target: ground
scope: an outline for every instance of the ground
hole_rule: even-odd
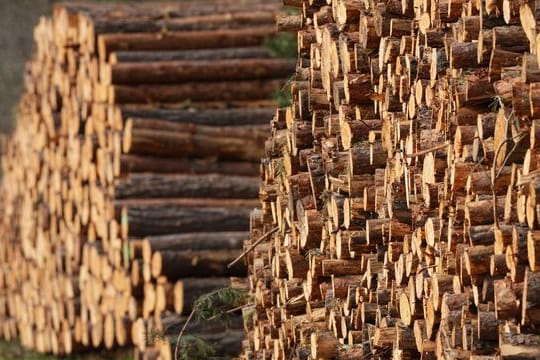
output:
[[[0,0],[0,132],[4,132],[8,131],[12,128],[13,118],[13,112],[17,101],[23,89],[23,77],[24,65],[27,59],[31,57],[33,46],[33,28],[38,21],[40,16],[46,14],[50,14],[51,0]]]
[[[26,351],[16,342],[8,342],[0,341],[0,360],[10,360],[14,359],[31,360],[54,360],[59,357],[43,355]],[[126,350],[99,352],[88,354],[78,355],[67,357],[62,357],[62,359],[67,360],[128,360],[133,359],[132,349]]]

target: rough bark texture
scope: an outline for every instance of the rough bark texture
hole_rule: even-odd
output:
[[[218,198],[255,198],[258,193],[258,179],[250,177],[228,176],[214,174],[206,175],[186,175],[182,174],[174,175],[168,175],[143,173],[141,174],[133,174],[124,179],[120,180],[116,187],[115,197],[119,199],[124,198],[150,198],[195,197]]]

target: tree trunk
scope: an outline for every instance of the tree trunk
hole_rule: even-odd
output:
[[[226,266],[241,254],[241,250],[169,250],[164,251],[159,251],[153,254],[159,254],[161,265],[155,268],[161,268],[160,274],[166,276],[169,281],[175,281],[187,277],[195,277],[199,276],[206,277],[210,275],[217,277],[240,276],[245,272],[245,268],[244,264],[237,264],[230,269]],[[155,266],[153,261],[152,267]]]
[[[131,120],[127,122],[124,130],[123,147],[124,153],[149,155],[169,157],[204,157],[215,156],[221,159],[230,160],[257,161],[264,155],[262,148],[266,126],[260,126],[212,127],[168,122],[159,120],[141,119],[137,121]]]
[[[218,198],[256,198],[258,193],[259,186],[257,178],[250,177],[228,176],[214,174],[204,175],[195,175],[179,174],[169,175],[148,173],[136,174],[131,174],[126,178],[120,179],[118,183],[115,187],[115,195],[116,199],[129,198],[180,198],[195,197]]]
[[[294,69],[294,63],[287,59],[232,59],[230,60],[206,60],[184,61],[169,61],[134,63],[120,63],[102,67],[100,77],[103,84],[170,84],[186,82],[230,81],[260,79],[270,79],[281,78],[291,73]]]
[[[144,239],[148,244],[151,250],[159,251],[179,249],[200,250],[221,250],[226,249],[230,250],[241,249],[245,240],[249,238],[249,233],[244,231],[238,231],[234,232],[210,232],[188,233],[184,233],[154,236],[148,236]]]
[[[274,27],[262,27],[258,28],[250,28],[234,30],[205,31],[183,32],[149,33],[123,33],[98,35],[98,49],[101,60],[107,61],[111,53],[118,50],[176,50],[199,49],[251,46],[260,45],[265,39],[274,33]]]
[[[284,85],[284,81],[280,80],[261,81],[256,81],[217,82],[211,83],[186,83],[171,85],[150,85],[138,86],[116,85],[108,88],[108,92],[106,96],[110,104],[144,104],[167,103],[180,103],[185,102],[188,106],[190,102],[207,101],[235,101],[254,100],[271,99],[280,88]]]
[[[259,172],[259,164],[250,162],[234,162],[218,161],[215,157],[195,159],[183,158],[168,158],[149,156],[144,156],[125,154],[121,154],[121,174],[144,172],[167,174],[181,173],[190,174],[201,174],[212,173],[243,176],[256,176]]]

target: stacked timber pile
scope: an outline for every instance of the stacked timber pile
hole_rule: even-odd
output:
[[[26,69],[25,92],[19,106],[17,127],[10,141],[4,146],[0,254],[0,322],[3,339],[19,338],[25,347],[43,353],[65,354],[95,348],[107,348],[135,344],[141,355],[170,357],[169,344],[153,342],[153,337],[182,324],[184,315],[190,312],[194,298],[210,290],[230,285],[229,276],[245,276],[245,268],[225,266],[242,251],[243,242],[248,236],[250,211],[257,203],[259,164],[268,125],[277,105],[274,96],[294,69],[294,62],[273,56],[266,44],[275,34],[274,18],[281,5],[273,2],[244,2],[221,0],[214,2],[106,4],[56,4],[52,18],[42,18],[35,30],[36,53]],[[232,337],[225,340],[222,326],[211,326],[206,334],[232,352],[239,349],[242,330],[231,331]]]
[[[302,11],[300,18],[283,20],[304,24],[297,33],[300,53],[292,89],[293,106],[279,110],[272,122],[272,136],[267,140],[260,194],[263,208],[252,213],[248,278],[255,303],[247,314],[244,359],[538,359],[540,355],[540,203],[538,199],[540,186],[540,96],[540,37],[537,33],[540,5],[538,1],[423,0],[355,1],[342,0],[322,1],[286,0]]]

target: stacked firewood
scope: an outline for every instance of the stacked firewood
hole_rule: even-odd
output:
[[[244,359],[538,359],[540,355],[540,203],[540,119],[540,37],[537,33],[540,5],[537,1],[400,0],[320,1],[286,0],[286,4],[299,7],[301,14],[281,21],[303,24],[298,32],[299,54],[295,79],[290,86],[294,105],[279,110],[271,123],[273,132],[267,141],[260,192],[262,209],[252,213],[247,274],[255,305],[245,310],[247,338],[244,342]]]
[[[223,0],[202,2],[111,4],[56,4],[52,18],[42,18],[35,30],[35,56],[26,68],[25,91],[18,109],[16,131],[3,148],[0,242],[0,332],[5,340],[19,337],[24,347],[45,353],[64,354],[94,348],[136,345],[139,355],[170,357],[168,342],[153,341],[172,329],[178,330],[197,296],[217,288],[242,286],[242,281],[230,281],[231,276],[246,276],[243,266],[229,268],[225,266],[241,253],[244,240],[249,236],[249,212],[257,204],[259,164],[269,123],[278,104],[274,97],[294,70],[294,61],[275,56],[270,45],[275,37],[274,19],[281,4],[267,1],[244,2]],[[228,351],[240,350],[241,322],[237,321],[236,337],[224,338],[222,326],[209,326],[205,335]]]

